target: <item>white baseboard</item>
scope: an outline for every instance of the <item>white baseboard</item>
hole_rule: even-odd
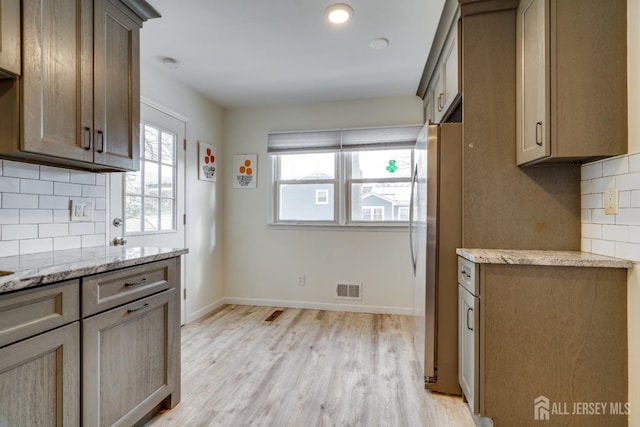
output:
[[[229,304],[225,300],[225,298],[222,298],[197,310],[191,313],[187,313],[186,319],[186,323],[190,323],[206,316],[215,310],[221,307],[226,304]]]
[[[334,311],[343,311],[382,314],[404,315],[413,316],[414,312],[413,308],[380,306],[356,305],[333,303],[325,303],[301,301],[263,299],[236,297],[225,297],[223,299],[225,304],[251,305],[260,306],[266,306],[292,308],[310,309]]]

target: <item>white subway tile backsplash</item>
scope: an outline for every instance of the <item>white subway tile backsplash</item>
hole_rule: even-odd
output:
[[[20,180],[18,178],[4,177],[0,177],[0,192],[4,193],[7,192],[14,193],[18,193],[19,191]]]
[[[603,172],[603,176],[610,176],[623,174],[629,172],[629,162],[627,156],[622,156],[611,159],[602,161]]]
[[[64,169],[52,167],[44,166],[40,166],[40,180],[47,180],[59,182],[69,182],[70,176],[69,171]]]
[[[629,171],[632,172],[640,172],[640,153],[629,156]]]
[[[582,237],[593,239],[601,239],[602,237],[602,225],[598,224],[582,224],[581,228],[582,230]]]
[[[82,184],[75,184],[60,182],[54,182],[54,189],[53,194],[59,196],[82,196]]]
[[[71,171],[70,174],[70,182],[75,183],[84,184],[95,185],[96,181],[95,175],[97,174],[85,172]]]
[[[40,196],[39,203],[39,207],[42,209],[70,209],[69,197],[65,196]]]
[[[617,214],[616,223],[619,224],[636,225],[640,225],[640,208],[620,208],[618,216]]]
[[[15,209],[33,209],[38,208],[38,195],[25,195],[17,193],[2,193],[2,208]]]
[[[82,196],[85,197],[104,197],[106,196],[105,191],[105,187],[102,186],[84,185],[82,187]]]
[[[9,224],[19,224],[19,216],[20,210],[16,209],[0,209],[0,225]]]
[[[619,193],[619,208],[627,208],[632,207],[631,204],[631,191],[622,191],[620,192]]]
[[[38,237],[38,226],[30,224],[19,225],[2,225],[2,240],[15,240],[30,239],[34,239]]]
[[[56,251],[60,250],[77,249],[81,248],[81,236],[67,236],[65,237],[57,237],[53,239],[53,250]]]
[[[603,194],[600,193],[596,194],[589,194],[581,196],[581,205],[582,209],[588,209],[603,208]]]
[[[20,193],[25,194],[34,194],[53,195],[53,182],[28,179],[20,179]]]
[[[615,255],[616,257],[628,259],[634,261],[640,262],[640,244],[617,242],[615,244]]]
[[[613,188],[616,186],[616,178],[613,176],[610,176],[591,180],[591,189],[590,193],[604,193],[606,189]]]
[[[19,243],[18,239],[13,241],[0,241],[0,256],[4,257],[7,256],[14,256],[19,254]]]
[[[592,241],[592,252],[603,255],[608,256],[615,257],[615,248],[616,242],[602,240],[594,239]]]
[[[590,179],[599,178],[603,176],[603,170],[601,162],[594,162],[596,163],[587,164],[583,166],[581,172],[582,180]]]
[[[69,223],[70,221],[70,210],[53,210],[53,222],[56,223]]]
[[[3,176],[12,177],[22,178],[39,179],[40,173],[40,169],[38,165],[17,162],[5,160],[3,163]]]
[[[616,177],[616,186],[619,190],[623,191],[628,190],[636,190],[640,188],[640,172],[631,173],[620,175]]]
[[[67,170],[60,168],[6,161],[0,161],[0,256],[7,256],[55,250],[75,249],[83,247],[106,245],[106,197],[107,175]],[[93,202],[95,211],[93,222],[70,222],[70,198]]]
[[[603,225],[602,230],[602,239],[604,240],[624,242],[628,241],[629,237],[629,226],[623,225]]]
[[[20,224],[29,224],[52,223],[53,221],[53,210],[27,209],[21,209],[20,212]]]
[[[69,235],[69,228],[68,224],[39,224],[39,238],[56,237],[61,237]]]
[[[581,247],[583,251],[629,259],[640,262],[640,153],[611,159],[603,160],[583,166],[581,171],[582,175],[581,187],[582,197],[582,234]],[[603,204],[605,188],[619,188],[619,213],[615,215],[604,215],[603,205],[598,205],[598,197]],[[615,179],[612,186],[608,180]]]
[[[49,238],[44,239],[36,239],[20,240],[19,245],[20,254],[26,254],[53,251],[53,240]]]
[[[91,247],[102,246],[106,245],[106,235],[104,234],[98,234],[96,235],[86,235],[82,236],[82,247]]]
[[[614,224],[616,219],[615,215],[606,215],[604,209],[593,209],[592,212],[592,217],[591,222],[595,224]]]
[[[94,222],[71,222],[69,225],[69,235],[85,235],[94,234]]]

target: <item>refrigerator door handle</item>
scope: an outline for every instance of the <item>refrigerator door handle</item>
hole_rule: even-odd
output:
[[[413,225],[414,213],[414,192],[416,184],[417,179],[418,169],[417,165],[414,165],[414,172],[412,177],[411,186],[410,200],[409,221],[409,240],[410,250],[414,276],[416,275],[417,262],[414,249],[413,232],[414,223]]]

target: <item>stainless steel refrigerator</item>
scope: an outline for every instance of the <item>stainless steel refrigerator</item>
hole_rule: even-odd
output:
[[[415,149],[412,185],[409,234],[415,281],[415,322],[414,343],[424,374],[426,388],[437,392],[460,395],[461,391],[458,382],[457,256],[454,250],[461,246],[462,232],[462,123],[444,123],[436,125],[430,124],[425,126],[420,133]]]

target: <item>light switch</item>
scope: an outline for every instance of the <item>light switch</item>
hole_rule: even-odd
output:
[[[615,215],[619,213],[619,190],[616,188],[609,188],[605,190],[604,197],[604,203],[605,215]]]
[[[93,217],[93,202],[87,201],[83,201],[71,199],[71,221],[92,221]]]

